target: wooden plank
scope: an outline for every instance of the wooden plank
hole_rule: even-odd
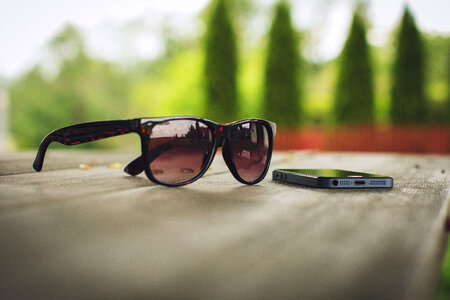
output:
[[[81,164],[89,164],[93,166],[105,165],[117,162],[126,165],[141,154],[137,152],[133,153],[127,152],[128,153],[101,150],[89,151],[71,151],[51,150],[46,154],[44,162],[43,171],[76,168]],[[25,152],[19,152],[4,154],[0,154],[0,176],[5,175],[30,173],[34,173],[32,166],[36,153],[35,151],[27,151]]]
[[[448,214],[450,158],[446,156],[412,156],[373,154],[294,152],[277,154],[271,167],[342,168],[391,175],[395,180],[394,190],[336,191],[312,189],[274,182],[268,176],[260,185],[244,186],[233,179],[218,155],[211,170],[197,182],[181,188],[169,188],[152,184],[142,176],[136,178],[128,177],[119,169],[109,169],[102,163],[89,170],[65,167],[40,173],[0,176],[0,295],[8,297],[40,297],[108,298],[154,297],[175,298],[285,298],[334,299],[339,298],[430,299],[435,290],[446,237],[444,226]]]
[[[149,181],[144,174],[133,177],[123,172],[123,167],[137,156],[128,154],[122,157],[117,153],[99,159],[98,153],[70,153],[70,159],[67,158],[67,151],[65,156],[57,155],[48,159],[50,162],[53,157],[56,161],[52,167],[46,168],[41,172],[36,172],[29,168],[29,159],[27,164],[21,162],[17,172],[6,176],[0,176],[0,190],[0,208],[7,209],[16,209],[22,206],[36,205],[41,206],[48,202],[67,202],[72,199],[85,198],[91,195],[95,196],[99,194],[112,193],[119,191],[132,189],[138,187],[154,186],[155,184]],[[211,174],[227,172],[226,165],[218,159],[213,162],[205,177]],[[70,168],[75,164],[88,164],[91,168]],[[7,164],[7,170],[11,165],[11,160],[6,160]],[[9,196],[12,194],[21,194],[20,198]],[[114,163],[114,168],[108,167],[108,163]]]

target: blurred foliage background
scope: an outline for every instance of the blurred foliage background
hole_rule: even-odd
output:
[[[304,47],[310,33],[297,30],[290,19],[290,2],[282,1],[270,8],[272,23],[267,25],[267,34],[258,41],[247,42],[252,34],[245,31],[246,24],[262,13],[254,0],[211,0],[198,17],[204,31],[196,36],[176,36],[165,24],[161,24],[164,50],[158,57],[126,65],[89,55],[85,45],[85,38],[79,29],[69,24],[49,42],[46,63],[39,63],[11,82],[7,88],[10,100],[9,125],[15,149],[35,149],[44,135],[57,128],[80,122],[108,119],[173,115],[196,115],[219,121],[229,121],[241,118],[266,117],[286,128],[348,124],[384,125],[393,124],[450,124],[450,36],[423,33],[416,25],[413,13],[405,6],[403,16],[392,30],[391,37],[385,45],[376,47],[369,44],[366,37],[368,24],[365,1],[356,1],[353,17],[342,52],[337,58],[323,62],[310,61],[304,57]],[[122,142],[107,141],[100,143],[88,143],[83,147],[111,147],[129,144]]]

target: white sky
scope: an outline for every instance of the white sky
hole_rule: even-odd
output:
[[[114,40],[114,30],[119,29],[125,23],[138,18],[144,18],[149,24],[156,23],[168,16],[173,17],[171,22],[186,31],[196,31],[198,23],[196,16],[207,4],[208,0],[66,0],[0,0],[0,76],[15,77],[41,59],[46,44],[65,24],[69,22],[81,27],[87,36],[92,51],[108,59],[126,56],[126,49]],[[329,59],[339,52],[345,38],[353,7],[353,0],[292,0],[296,27],[303,28],[312,28],[315,35],[314,40],[317,44],[317,49],[310,50],[316,54],[310,56],[319,59]],[[368,13],[372,26],[369,36],[371,43],[382,44],[400,18],[404,4],[408,4],[415,15],[417,22],[423,31],[450,34],[450,0],[371,0]],[[154,35],[148,34],[140,38],[138,49],[134,54],[150,57],[158,52],[160,44]],[[272,3],[276,0],[259,0],[265,5]],[[260,25],[262,31],[267,29],[269,20],[265,25]]]

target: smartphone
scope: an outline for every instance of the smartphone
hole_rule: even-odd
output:
[[[273,180],[282,181],[301,185],[311,187],[321,188],[342,189],[369,188],[393,188],[393,178],[388,176],[366,173],[334,169],[275,169],[273,172]]]

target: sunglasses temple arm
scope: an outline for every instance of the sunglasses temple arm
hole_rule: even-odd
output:
[[[42,141],[40,145],[34,162],[33,167],[37,172],[41,171],[46,151],[51,142],[56,142],[70,146],[111,137],[126,134],[133,132],[138,132],[140,121],[139,119],[132,119],[128,120],[106,121],[83,123],[66,127],[56,130],[47,135]]]
[[[144,162],[144,161],[141,155],[131,162],[125,167],[124,172],[125,172],[130,175],[135,176],[139,174],[145,169]]]
[[[144,171],[145,167],[145,163],[143,158],[142,155],[141,155],[128,164],[124,169],[124,173],[125,172],[130,175],[135,176],[139,174]],[[173,149],[173,145],[169,143],[162,144],[150,150],[148,154],[148,161],[149,159],[148,165],[152,162],[162,154],[167,151],[171,149]]]

